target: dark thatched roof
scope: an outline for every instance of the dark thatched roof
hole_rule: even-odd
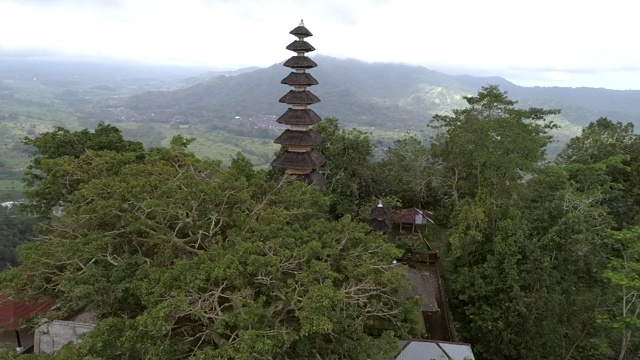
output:
[[[281,124],[290,125],[314,125],[320,123],[322,120],[320,116],[315,113],[312,109],[296,109],[288,108],[284,114],[279,117],[276,121]]]
[[[320,99],[316,95],[311,92],[307,90],[300,91],[290,90],[289,92],[279,99],[280,103],[292,104],[303,105],[309,105],[314,104],[320,102]]]
[[[390,229],[390,225],[389,224],[386,220],[382,220],[372,219],[369,223],[370,226],[373,230],[381,232],[385,232],[389,230]]]
[[[310,58],[306,56],[295,55],[297,56],[293,56],[286,61],[285,61],[283,65],[290,68],[309,69],[317,67],[317,63],[316,63]]]
[[[313,34],[303,25],[299,25],[301,26],[298,26],[289,32],[291,34],[300,38],[303,38],[313,36]]]
[[[314,170],[308,174],[299,176],[303,181],[310,185],[314,185],[319,187],[322,188],[325,186],[327,181],[325,177],[317,171],[315,170]]]
[[[370,218],[373,219],[383,220],[384,219],[388,219],[391,217],[391,213],[390,209],[380,205],[373,208],[372,209],[370,214]]]
[[[324,165],[326,161],[325,157],[319,152],[315,150],[312,150],[307,152],[296,152],[286,151],[278,156],[278,157],[271,162],[271,166],[280,168],[299,169],[317,169]]]
[[[293,51],[299,53],[303,53],[315,51],[315,48],[310,44],[304,40],[295,40],[286,47],[287,50]]]
[[[276,144],[289,145],[312,146],[319,145],[323,140],[321,135],[312,129],[305,131],[298,131],[287,129],[274,141]]]
[[[318,81],[310,74],[305,72],[301,73],[291,72],[288,76],[284,78],[280,83],[293,86],[309,86],[318,85]]]

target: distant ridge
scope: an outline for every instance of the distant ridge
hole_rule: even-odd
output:
[[[323,100],[316,107],[320,116],[336,116],[346,125],[404,130],[423,130],[433,114],[448,112],[452,109],[464,106],[463,96],[474,94],[484,85],[497,84],[524,107],[531,106],[562,109],[561,117],[574,124],[584,125],[602,116],[607,116],[613,120],[640,124],[640,91],[626,91],[588,88],[540,87],[520,87],[500,77],[477,77],[466,75],[449,75],[418,66],[390,63],[369,63],[351,59],[340,59],[324,56],[312,57],[319,65],[314,74],[320,83],[313,91]],[[142,118],[153,111],[155,120],[161,118],[168,121],[176,117],[196,122],[223,120],[237,116],[248,117],[276,115],[284,110],[283,105],[276,102],[285,88],[279,81],[288,74],[288,69],[278,64],[265,68],[253,69],[231,76],[217,76],[175,91],[152,91],[133,96],[122,105]]]

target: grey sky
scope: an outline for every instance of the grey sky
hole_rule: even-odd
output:
[[[285,59],[291,54],[283,48],[294,38],[287,34],[304,17],[307,27],[316,35],[309,40],[321,54],[365,60],[416,64],[447,72],[502,76],[518,84],[554,86],[585,86],[621,89],[640,89],[640,50],[636,20],[638,12],[633,1],[623,0],[598,1],[542,0],[459,0],[455,1],[409,0],[80,0],[0,0],[0,53],[34,53],[100,57],[172,64],[203,65],[219,68],[235,68],[247,66],[267,66]]]

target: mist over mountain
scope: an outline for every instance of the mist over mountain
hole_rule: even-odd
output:
[[[138,82],[175,82],[186,78],[198,76],[207,71],[205,67],[187,67],[147,64],[132,62],[100,60],[83,58],[79,59],[52,57],[27,57],[5,56],[0,55],[0,80],[9,81],[22,81],[26,80],[43,81],[52,86],[63,87],[69,87],[81,85],[120,85]]]
[[[315,56],[318,67],[309,71],[321,83],[309,89],[323,101],[313,107],[322,116],[337,116],[345,125],[404,130],[416,130],[423,129],[434,113],[448,113],[451,109],[465,106],[463,96],[475,94],[483,86],[496,83],[523,107],[558,108],[562,110],[561,118],[582,126],[602,116],[606,116],[617,121],[640,123],[640,91],[627,91],[587,88],[541,87],[524,87],[516,85],[500,77],[481,77],[448,75],[419,66],[387,63],[368,63],[357,60]],[[132,96],[122,106],[144,119],[153,113],[154,121],[173,121],[177,119],[196,123],[229,119],[236,117],[276,116],[286,110],[286,105],[277,103],[279,99],[289,88],[279,83],[290,71],[279,63],[269,67],[246,72],[233,76],[217,76],[185,88],[172,91],[152,91]]]
[[[213,71],[209,69],[121,62],[62,59],[4,57],[0,56],[0,94],[5,101],[20,105],[38,98],[16,95],[18,83],[24,91],[29,82],[37,88],[42,100],[48,98],[58,100],[74,109],[88,126],[94,121],[148,123],[211,124],[222,130],[233,127],[230,121],[260,118],[266,125],[267,120],[284,112],[286,105],[278,103],[278,99],[288,91],[288,87],[279,82],[291,71],[280,63],[264,68],[249,68]],[[575,124],[571,134],[575,134],[578,126],[583,126],[603,115],[616,121],[640,123],[640,91],[632,90],[627,91],[587,88],[545,87],[525,87],[516,85],[500,77],[479,77],[468,75],[450,75],[419,66],[389,63],[371,63],[350,59],[340,59],[324,56],[313,56],[319,66],[309,71],[321,84],[310,89],[323,100],[312,107],[322,116],[336,116],[344,126],[378,128],[395,131],[424,130],[433,115],[466,106],[462,96],[475,94],[483,86],[496,83],[523,107],[559,108],[563,113],[553,121]],[[242,124],[247,130],[252,124]],[[48,104],[58,106],[48,99]],[[39,100],[39,106],[47,106]]]

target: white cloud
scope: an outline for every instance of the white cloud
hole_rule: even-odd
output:
[[[121,58],[164,63],[203,64],[219,67],[266,66],[285,59],[291,54],[283,48],[293,39],[288,33],[302,17],[315,36],[309,40],[323,54],[373,61],[390,61],[424,65],[431,68],[477,69],[497,76],[516,71],[538,74],[540,80],[571,82],[576,72],[601,74],[622,69],[635,74],[640,63],[640,47],[636,47],[635,8],[632,1],[614,0],[605,3],[586,0],[582,2],[542,0],[537,1],[471,0],[448,1],[396,0],[217,0],[122,0],[116,1],[46,0],[36,1],[0,0],[0,51],[32,50],[51,51],[66,54]],[[605,77],[597,76],[591,86],[613,87]],[[564,80],[553,79],[549,74],[564,74]],[[617,79],[615,87],[623,84],[622,79]],[[629,82],[624,87],[640,87]]]

